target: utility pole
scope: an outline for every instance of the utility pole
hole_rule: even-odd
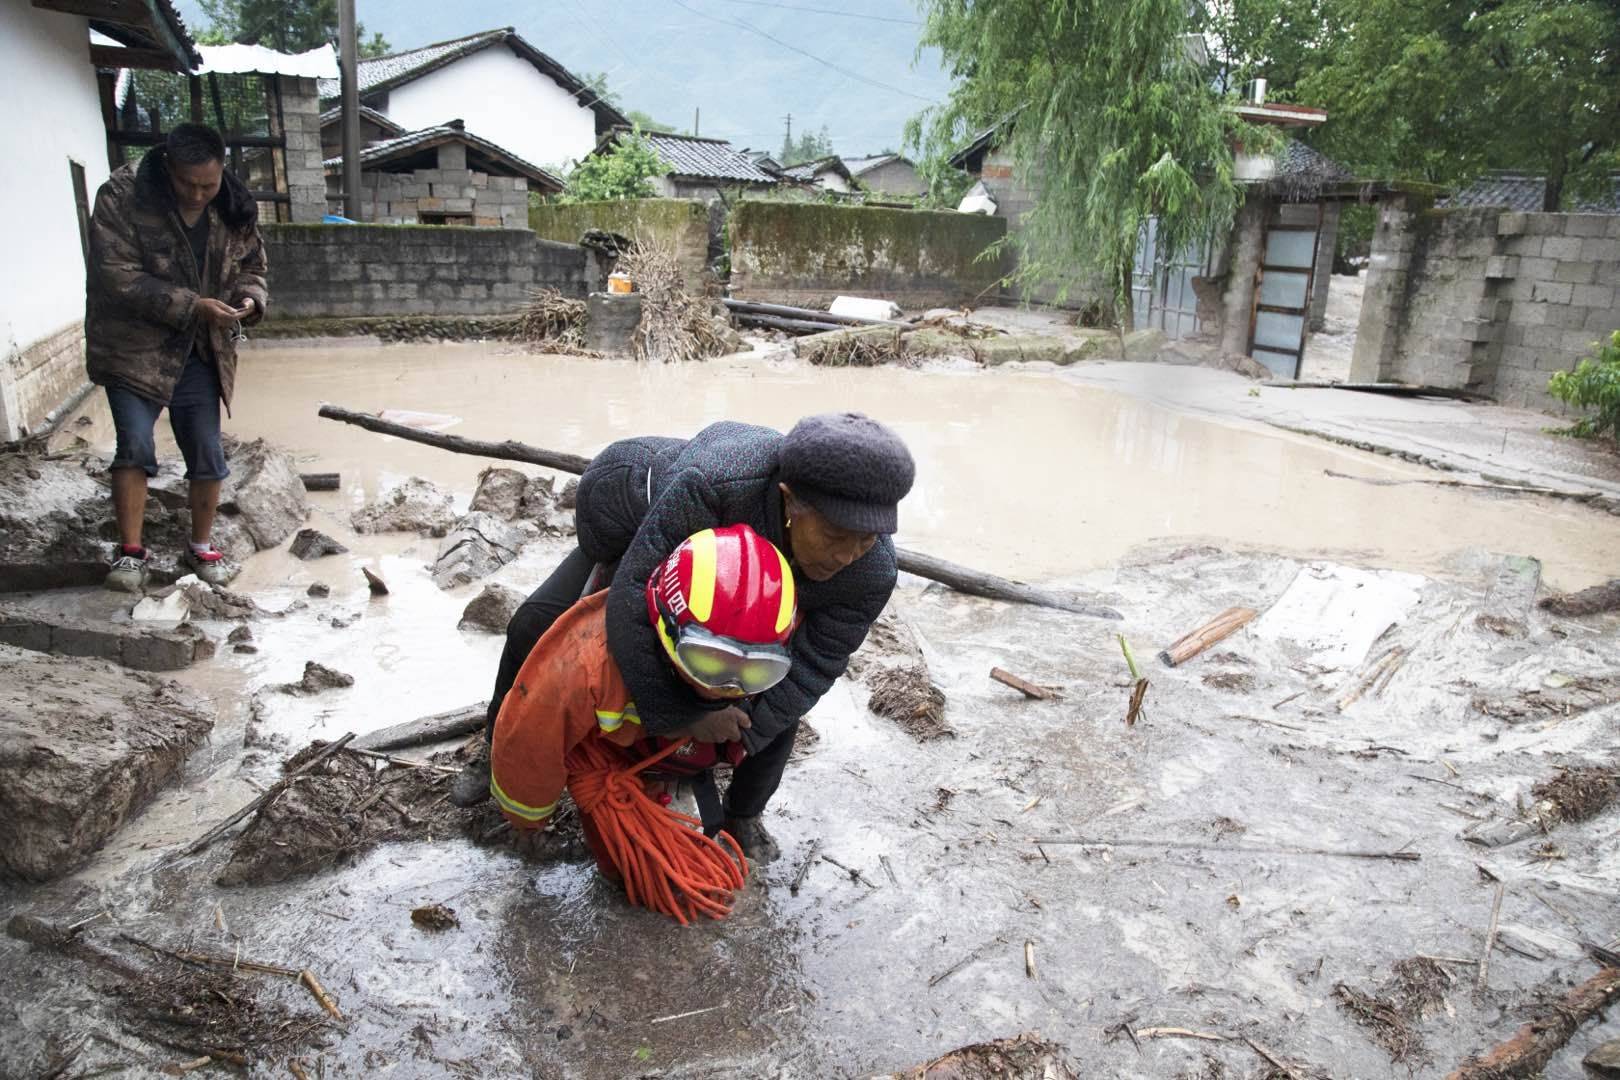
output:
[[[788,158],[792,156],[793,151],[792,134],[792,129],[791,125],[792,119],[791,112],[785,116],[786,129],[780,164],[784,166],[788,164]]]
[[[694,107],[694,122],[692,132],[694,137],[700,137],[700,129],[699,125],[700,119],[700,107]]]
[[[360,190],[361,186],[360,137],[357,68],[357,24],[354,0],[339,0],[339,42],[341,109],[341,134],[343,161],[343,213],[350,220],[360,221]]]

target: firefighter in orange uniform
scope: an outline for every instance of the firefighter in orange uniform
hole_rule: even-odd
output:
[[[607,646],[606,589],[579,601],[556,621],[531,651],[497,717],[492,745],[490,792],[509,821],[521,832],[546,826],[579,763],[578,750],[588,739],[607,743],[628,765],[646,759],[684,736],[680,731],[664,738],[643,735],[634,703]],[[646,591],[648,615],[670,664],[701,699],[717,708],[766,691],[785,677],[791,664],[787,645],[796,621],[794,579],[783,553],[745,524],[697,532],[681,544],[650,577]],[[678,778],[692,779],[706,834],[714,836],[723,819],[712,770],[718,764],[737,765],[747,755],[741,742],[708,743],[693,740],[644,775],[652,783]],[[611,878],[619,878],[604,849],[601,833],[589,814],[581,812],[584,834],[601,870]]]

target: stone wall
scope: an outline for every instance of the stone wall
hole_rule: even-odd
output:
[[[326,212],[326,186],[320,134],[319,103],[316,79],[282,77],[281,88],[286,144],[285,154],[288,190],[291,202],[291,220],[295,223],[319,223]]]
[[[588,253],[581,247],[542,240],[526,229],[474,229],[434,226],[353,225],[271,225],[263,227],[270,272],[270,318],[313,318],[406,315],[486,315],[520,310],[534,289],[552,285],[569,297],[584,298],[588,287]]]
[[[1601,339],[1620,327],[1620,215],[1525,213],[1486,208],[1435,210],[1404,196],[1382,206],[1375,232],[1350,379],[1410,382],[1476,392],[1510,405],[1563,410],[1545,390],[1551,372],[1571,369]]]
[[[0,363],[0,440],[10,439],[41,430],[52,412],[70,401],[87,380],[85,368],[85,341],[82,321],[76,321],[24,347],[13,347]]]
[[[657,242],[673,247],[688,289],[700,292],[711,249],[711,211],[717,212],[723,221],[723,207],[711,207],[700,201],[675,199],[643,199],[541,205],[528,211],[528,222],[538,237],[566,244],[577,244],[586,231],[599,230],[628,238],[651,237]]]
[[[997,216],[1006,220],[1007,236],[1017,240],[1025,230],[1024,220],[1036,204],[1037,194],[1017,175],[1014,159],[1008,148],[997,147],[987,152],[977,177],[997,204]],[[1105,285],[1077,275],[1067,280],[1045,283],[1029,291],[1015,284],[1002,291],[1002,299],[1021,301],[1027,299],[1036,303],[1080,309],[1100,300],[1110,304],[1111,291]],[[1013,244],[1007,258],[1008,271],[1015,270],[1022,254],[1017,244]],[[1067,255],[1059,257],[1068,262]]]
[[[452,169],[442,167],[401,173],[372,171],[362,172],[359,214],[362,221],[392,225],[421,223],[423,212],[467,216],[472,220],[459,223],[486,228],[522,229],[528,209],[527,179],[499,177],[461,167]],[[341,213],[341,176],[328,177],[328,197],[333,213]]]
[[[1005,236],[1007,225],[1002,218],[967,214],[804,203],[745,201],[734,206],[730,215],[731,287],[734,297],[822,307],[839,293],[886,298],[910,309],[966,304],[994,292],[1001,275],[1000,260],[979,258],[985,250]]]

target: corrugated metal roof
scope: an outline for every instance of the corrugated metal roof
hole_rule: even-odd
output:
[[[1439,207],[1502,207],[1516,211],[1538,212],[1543,209],[1546,181],[1543,175],[1512,172],[1497,172],[1483,176],[1448,198],[1436,201]],[[1611,178],[1611,191],[1608,199],[1574,200],[1571,208],[1574,212],[1620,214],[1620,174]]]
[[[642,137],[647,141],[659,158],[667,164],[674,176],[771,184],[777,183],[777,178],[724,140],[660,133],[643,133]]]
[[[499,146],[457,127],[449,125],[439,125],[373,144],[362,151],[360,157],[362,168],[379,165],[451,141],[459,141],[506,167],[512,173],[526,177],[552,191],[561,191],[565,185],[560,179]],[[344,158],[340,155],[323,161],[324,168],[329,173],[341,170]]]

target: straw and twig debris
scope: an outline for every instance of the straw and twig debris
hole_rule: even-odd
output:
[[[1334,996],[1342,1008],[1388,1052],[1393,1062],[1426,1060],[1424,1044],[1414,1025],[1419,1024],[1432,1012],[1443,1007],[1445,990],[1453,984],[1453,977],[1432,958],[1412,957],[1395,963],[1391,978],[1371,993],[1340,983],[1335,986]]]
[[[584,353],[584,326],[586,318],[586,301],[565,297],[556,287],[548,287],[533,292],[528,303],[516,319],[518,337],[527,342],[544,344],[548,350],[563,353]]]
[[[630,276],[643,302],[640,322],[632,337],[632,352],[636,360],[658,362],[698,361],[734,351],[738,340],[726,317],[717,314],[709,300],[688,293],[673,244],[650,237],[638,237],[634,246],[621,257],[616,267]]]
[[[1532,789],[1537,811],[1544,825],[1584,821],[1596,816],[1620,797],[1620,765],[1563,767],[1554,776],[1535,785]]]

